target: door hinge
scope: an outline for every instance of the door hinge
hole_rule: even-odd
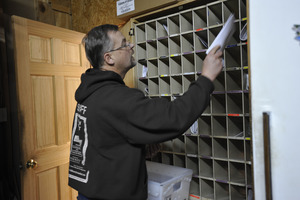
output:
[[[0,122],[7,122],[7,109],[5,108],[0,108]]]
[[[129,35],[130,36],[134,36],[134,28],[130,28]]]
[[[23,168],[23,166],[20,162],[19,167],[19,169],[22,170]]]

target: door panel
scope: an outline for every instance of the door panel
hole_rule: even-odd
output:
[[[67,102],[69,102],[69,104],[65,106],[69,107],[68,108],[68,116],[73,116],[74,112],[72,109],[75,108],[76,104],[76,102],[71,100],[74,98],[74,95],[78,85],[80,84],[80,80],[77,78],[70,77],[66,77],[64,81],[65,83],[66,92]],[[72,131],[72,129],[73,117],[69,117],[68,120],[68,133],[71,133]],[[71,139],[71,134],[68,134],[67,136],[67,140],[70,141]]]
[[[58,194],[58,187],[57,189],[58,183],[57,185],[58,179],[58,172],[57,168],[53,168],[40,173],[37,173],[38,189],[38,197],[39,199],[48,200],[57,200],[59,199]]]
[[[70,141],[73,116],[76,104],[74,97],[75,92],[80,82],[80,75],[90,66],[85,56],[83,47],[81,43],[84,34],[26,19],[14,16],[12,17],[15,43],[15,57],[17,89],[18,107],[20,123],[20,133],[22,153],[22,162],[25,167],[28,159],[34,159],[37,163],[37,167],[28,169],[24,167],[21,173],[22,179],[22,196],[24,200],[76,199],[76,191],[72,190],[68,185],[68,168]]]
[[[37,149],[41,149],[46,147],[51,146],[56,144],[55,129],[54,97],[53,90],[53,82],[52,77],[46,76],[32,76],[32,84],[33,104],[34,112],[35,116],[34,116],[36,127],[35,135],[36,139],[36,145]]]

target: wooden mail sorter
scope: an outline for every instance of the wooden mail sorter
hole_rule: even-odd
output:
[[[151,160],[166,164],[188,168],[194,170],[190,188],[191,198],[202,199],[245,199],[252,194],[251,137],[249,118],[249,92],[248,69],[247,36],[245,31],[247,26],[246,0],[221,0],[166,16],[135,24],[135,30],[137,70],[138,87],[150,98],[165,98],[171,101],[180,97],[197,78],[201,74],[203,61],[206,55],[206,51],[222,28],[230,14],[234,12],[236,31],[224,51],[224,68],[220,74],[214,82],[215,89],[211,96],[210,104],[199,119],[181,137],[163,143],[161,152]]]

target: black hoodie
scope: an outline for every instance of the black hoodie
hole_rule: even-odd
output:
[[[75,94],[77,105],[74,118],[71,145],[69,176],[69,185],[85,196],[94,199],[109,200],[142,200],[147,199],[147,174],[145,162],[145,144],[160,143],[177,137],[184,133],[196,120],[202,113],[208,104],[210,95],[213,90],[213,85],[211,81],[203,76],[199,76],[198,81],[193,82],[186,93],[181,97],[171,102],[164,98],[160,98],[148,99],[140,90],[126,87],[120,75],[111,71],[103,71],[96,69],[89,69],[81,78],[81,83]]]

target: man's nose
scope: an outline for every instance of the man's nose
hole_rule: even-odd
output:
[[[135,43],[130,43],[130,49],[133,49],[135,45],[133,44]]]

